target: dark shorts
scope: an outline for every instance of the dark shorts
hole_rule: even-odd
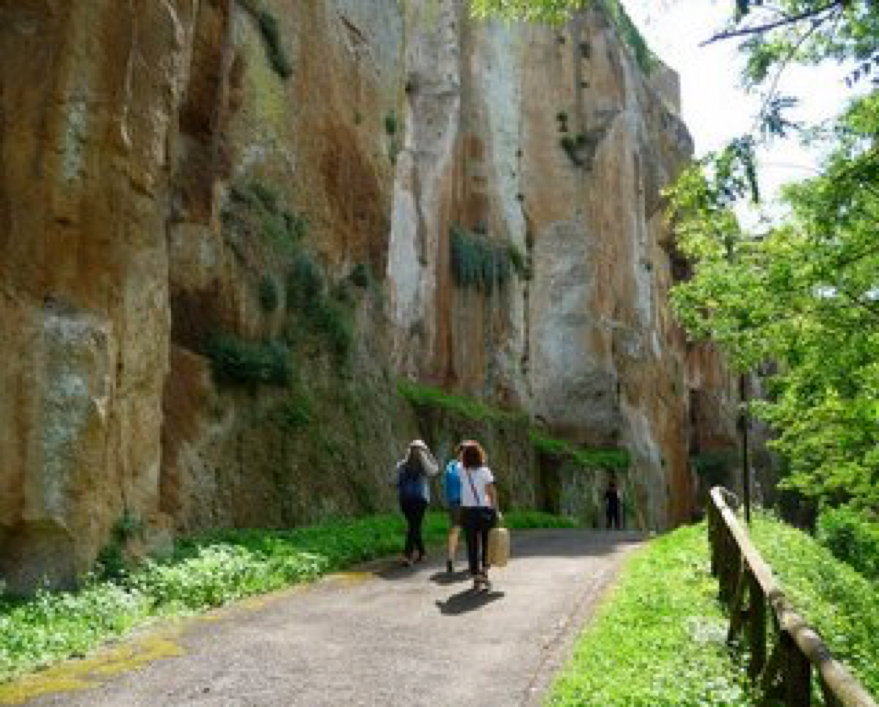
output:
[[[462,527],[462,509],[460,505],[453,505],[448,507],[448,518],[450,527]]]

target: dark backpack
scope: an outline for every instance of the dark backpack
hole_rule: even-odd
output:
[[[400,472],[397,483],[398,493],[400,500],[414,500],[423,499],[423,485],[422,474],[417,470],[406,465]]]

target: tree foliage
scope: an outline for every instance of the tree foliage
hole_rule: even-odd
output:
[[[470,8],[474,15],[483,18],[493,16],[513,20],[559,24],[569,17],[572,12],[590,7],[595,7],[604,12],[615,28],[623,42],[632,52],[640,67],[645,71],[649,72],[655,67],[658,61],[634,23],[627,13],[621,0],[470,0]]]
[[[471,0],[470,5],[474,14],[479,17],[499,16],[507,19],[540,22],[558,22],[564,19],[573,11],[588,6],[591,0]]]
[[[783,115],[796,101],[777,93],[777,77],[788,64],[846,60],[856,67],[848,79],[851,86],[868,78],[879,57],[879,5],[865,0],[787,0],[771,6],[739,0],[729,25],[708,41],[738,38],[746,58],[746,85],[766,90],[756,135],[742,137],[688,169],[670,194],[670,206],[677,228],[680,249],[692,261],[694,276],[673,290],[673,305],[691,336],[716,340],[740,370],[760,370],[766,378],[767,397],[753,404],[754,412],[772,425],[778,437],[773,443],[790,469],[785,484],[832,503],[850,502],[879,509],[879,186],[879,94],[874,83],[851,102],[825,134],[827,157],[818,176],[786,187],[783,196],[788,216],[753,231],[741,229],[733,208],[742,198],[759,199],[755,154],[761,138],[787,133],[792,124]]]
[[[774,426],[778,438],[773,442],[789,469],[786,484],[833,503],[849,501],[879,510],[879,177],[879,3],[874,0],[734,0],[727,23],[705,42],[737,41],[746,61],[743,77],[745,86],[764,95],[754,134],[743,135],[688,169],[668,196],[678,235],[678,246],[692,265],[693,277],[673,290],[673,306],[692,337],[715,339],[740,371],[757,370],[763,374],[768,395],[753,404],[753,411]],[[783,196],[790,216],[748,232],[736,219],[736,205],[744,199],[760,200],[757,160],[761,142],[802,129],[788,116],[798,99],[779,92],[780,77],[790,65],[814,65],[829,61],[851,65],[847,85],[862,90],[825,134],[828,157],[819,176],[788,187]],[[471,0],[474,12],[528,20],[557,21],[590,0]]]

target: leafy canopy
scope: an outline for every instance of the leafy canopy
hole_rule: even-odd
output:
[[[789,468],[786,484],[833,503],[849,501],[879,510],[879,233],[879,95],[879,4],[873,0],[734,0],[727,23],[705,42],[736,40],[746,61],[743,85],[764,95],[754,133],[739,137],[686,170],[669,196],[669,209],[678,233],[678,248],[690,262],[693,276],[673,289],[673,306],[691,338],[715,340],[740,371],[757,370],[764,376],[766,397],[752,405],[754,412],[775,427],[775,445]],[[735,206],[743,200],[760,201],[757,155],[763,141],[792,134],[823,138],[827,157],[819,176],[788,187],[782,197],[790,215],[758,229],[744,230],[736,217]],[[777,90],[786,67],[841,61],[852,67],[847,78],[853,99],[836,121],[822,131],[808,130],[788,117],[798,100]],[[471,0],[476,15],[495,14],[509,18],[558,21],[589,2],[577,0]]]
[[[560,24],[570,16],[572,12],[590,7],[595,7],[603,11],[616,29],[623,42],[633,53],[640,67],[649,73],[659,62],[626,12],[621,0],[470,0],[470,7],[474,16],[484,18],[494,16],[514,20]]]
[[[746,58],[745,85],[766,91],[757,130],[687,169],[669,195],[680,249],[693,265],[693,278],[673,288],[673,306],[691,337],[715,339],[739,369],[763,372],[767,396],[753,404],[754,413],[772,425],[778,438],[772,444],[782,454],[789,471],[785,484],[832,503],[849,502],[879,509],[879,233],[879,94],[873,82],[821,133],[827,155],[818,177],[787,186],[782,196],[788,215],[751,231],[741,228],[733,209],[742,199],[760,200],[755,155],[762,140],[801,129],[784,116],[797,100],[777,94],[778,77],[787,65],[846,60],[855,67],[847,80],[851,88],[861,88],[879,63],[879,6],[868,1],[788,0],[769,6],[740,0],[728,25],[708,41],[738,38]]]

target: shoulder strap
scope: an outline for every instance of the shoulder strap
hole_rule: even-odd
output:
[[[482,506],[479,495],[474,485],[468,468],[464,467],[464,470],[467,476],[467,478],[472,490],[478,506]]]

